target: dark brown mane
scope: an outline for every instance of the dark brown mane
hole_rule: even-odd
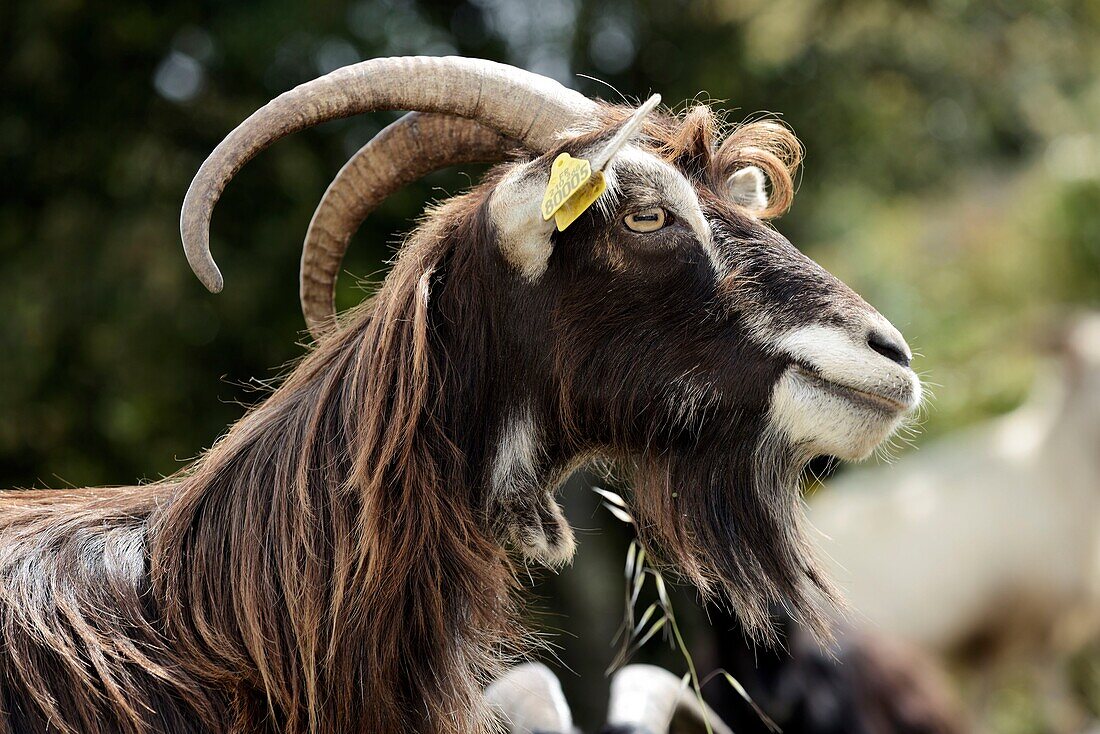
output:
[[[323,343],[268,401],[212,451],[170,508],[154,520],[153,585],[170,602],[165,615],[170,628],[194,655],[250,658],[278,710],[287,712],[286,728],[330,731],[367,716],[375,730],[419,729],[429,720],[445,732],[456,711],[477,710],[482,677],[495,670],[490,659],[446,659],[451,652],[484,651],[509,639],[511,571],[499,547],[482,530],[471,467],[443,427],[447,361],[429,315],[429,294],[456,239],[449,222],[474,219],[462,208],[479,203],[471,198],[456,200],[405,246],[379,293],[349,318],[348,326]],[[228,567],[241,601],[230,642],[203,634],[224,612],[221,569]],[[223,529],[195,521],[204,514],[234,518],[233,532],[274,542],[230,544]],[[387,700],[381,693],[435,690],[439,696],[425,700]],[[287,619],[275,624],[259,615],[286,607]],[[287,629],[291,638],[269,641],[264,630]],[[455,731],[472,731],[473,722],[455,722]],[[238,492],[241,478],[254,496]],[[468,636],[460,646],[454,636]]]
[[[467,460],[441,428],[447,365],[430,317],[429,294],[457,239],[446,224],[479,203],[469,197],[448,203],[449,212],[418,232],[404,248],[380,291],[348,318],[347,326],[312,352],[274,394],[240,421],[187,474],[146,487],[55,493],[9,493],[2,500],[3,635],[7,646],[3,709],[30,732],[51,718],[54,730],[79,732],[159,730],[158,719],[189,732],[201,721],[214,730],[250,730],[259,721],[278,731],[480,731],[482,683],[514,654],[512,570],[499,545],[484,533]],[[141,568],[111,568],[133,548],[112,546],[116,538],[148,549],[150,587]],[[59,616],[51,615],[52,597],[38,594],[42,574],[75,596]],[[121,607],[132,640],[119,639],[112,614]],[[102,559],[88,555],[90,542],[102,548]],[[68,690],[69,700],[50,700],[57,689]],[[409,694],[424,690],[436,695],[411,701]],[[84,543],[69,537],[77,525]]]

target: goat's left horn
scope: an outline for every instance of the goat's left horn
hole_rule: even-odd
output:
[[[376,59],[348,66],[294,88],[260,108],[223,139],[199,169],[185,197],[181,217],[181,233],[187,258],[194,272],[211,291],[219,292],[224,282],[209,250],[209,226],[213,208],[229,180],[249,159],[282,137],[322,122],[371,111],[398,109],[448,113],[477,120],[541,153],[549,149],[562,131],[595,115],[596,103],[548,78],[499,63],[452,57],[404,57]]]
[[[520,143],[473,120],[441,114],[411,112],[385,128],[358,151],[341,169],[324,194],[312,218],[304,241],[300,273],[300,297],[303,314],[311,334],[317,339],[336,326],[335,286],[340,267],[352,236],[367,217],[394,192],[434,171],[463,163],[491,163],[501,160],[509,150],[519,147]]]

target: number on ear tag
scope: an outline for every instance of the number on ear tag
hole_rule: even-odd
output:
[[[544,221],[554,217],[558,231],[563,231],[590,206],[606,188],[606,182],[602,172],[592,173],[590,162],[584,159],[574,158],[567,153],[562,153],[557,157],[552,165],[550,177],[541,206],[541,211]]]
[[[596,201],[606,189],[606,180],[602,172],[597,171],[555,212],[554,216],[558,231],[563,231]]]

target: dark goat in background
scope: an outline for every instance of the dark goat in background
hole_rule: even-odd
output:
[[[745,687],[752,699],[784,732],[810,734],[962,734],[969,730],[945,671],[915,647],[869,632],[843,628],[833,649],[824,649],[786,613],[776,610],[784,645],[768,647],[753,644],[736,618],[718,612],[711,618],[714,632],[713,663],[730,673]],[[737,734],[769,734],[773,732],[736,691],[718,681],[707,688],[708,701]]]
[[[0,704],[9,730],[21,732],[484,732],[489,725],[481,688],[523,645],[516,625],[516,579],[508,551],[545,564],[569,560],[574,543],[552,493],[572,468],[598,457],[613,461],[634,486],[633,504],[648,540],[709,596],[727,598],[752,633],[769,636],[768,605],[783,601],[821,635],[827,627],[814,599],[833,595],[806,542],[796,477],[805,461],[820,453],[860,459],[891,433],[921,396],[906,344],[886,320],[762,221],[788,205],[800,147],[786,128],[764,121],[733,129],[720,145],[710,109],[695,108],[682,118],[604,105],[513,67],[468,59],[404,58],[365,61],[296,88],[269,103],[230,134],[202,166],[185,200],[181,224],[188,261],[211,290],[222,286],[208,249],[208,224],[219,193],[239,167],[274,140],[324,120],[379,109],[413,109],[446,115],[437,141],[418,140],[413,117],[360,154],[382,160],[327,195],[350,211],[426,166],[414,153],[438,143],[437,164],[474,155],[445,149],[475,136],[495,156],[501,142],[469,126],[514,140],[514,161],[495,168],[480,185],[432,210],[408,239],[379,291],[335,328],[317,287],[330,289],[341,253],[309,244],[303,259],[303,297],[318,344],[280,387],[185,472],[150,486],[8,493],[0,497]],[[554,157],[563,152],[604,164],[609,190],[565,232],[540,217],[539,206]]]

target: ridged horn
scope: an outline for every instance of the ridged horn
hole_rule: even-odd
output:
[[[477,120],[540,153],[550,148],[560,132],[594,115],[596,103],[548,78],[491,61],[453,57],[399,57],[370,60],[347,66],[287,91],[252,114],[223,140],[200,167],[184,199],[180,227],[187,260],[200,280],[213,292],[220,291],[224,282],[209,250],[209,225],[213,209],[229,180],[251,158],[282,137],[326,121],[371,111],[396,109],[446,113]]]
[[[343,167],[329,186],[314,214],[304,241],[300,273],[300,295],[303,314],[311,334],[317,339],[336,325],[335,290],[337,277],[351,238],[365,219],[394,192],[434,171],[458,164],[497,162],[510,150],[519,147],[520,143],[476,121],[444,114],[411,112],[387,127],[359,150]]]

